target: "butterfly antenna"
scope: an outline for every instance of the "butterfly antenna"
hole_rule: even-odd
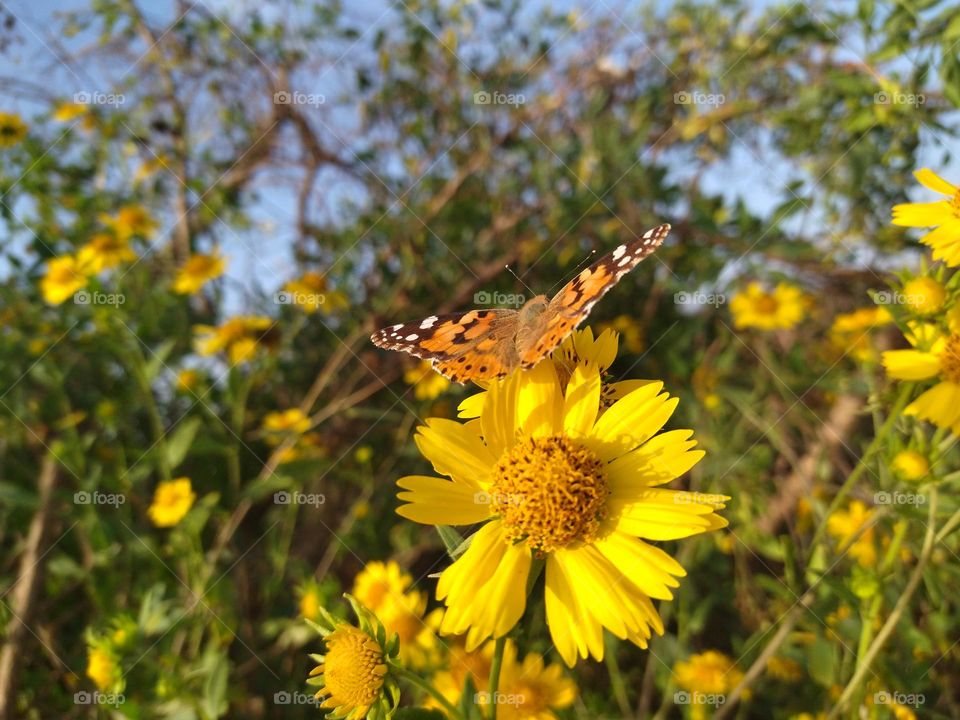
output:
[[[515,277],[515,278],[532,296],[536,294],[532,290],[513,270],[509,265],[505,265],[505,269],[512,275]]]
[[[575,268],[572,274],[574,276],[579,273],[582,268],[593,260],[596,253],[596,249],[592,249],[588,254]],[[549,289],[547,294],[550,295],[557,286],[565,283],[567,281],[562,279],[559,281],[554,283]]]

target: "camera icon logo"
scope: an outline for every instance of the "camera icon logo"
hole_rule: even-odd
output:
[[[874,694],[873,700],[875,705],[886,705],[891,703],[891,696],[889,692],[885,691],[881,691]]]
[[[290,92],[283,90],[274,93],[273,100],[275,104],[290,105],[292,102],[292,96]]]
[[[481,90],[474,93],[473,98],[474,104],[479,105],[488,105],[492,102],[492,97],[490,93],[486,91]]]
[[[289,505],[291,502],[291,493],[284,491],[279,491],[274,494],[273,499],[275,504],[282,505]]]
[[[474,294],[474,304],[486,305],[491,303],[492,299],[490,293],[486,291],[480,291]]]
[[[685,91],[681,91],[674,94],[674,104],[687,105],[692,104],[693,100],[691,93]]]
[[[474,494],[473,498],[475,504],[482,505],[487,505],[491,504],[492,500],[490,493],[480,491]]]
[[[292,697],[290,693],[285,691],[281,691],[274,694],[274,703],[278,705],[289,705],[292,701]]]
[[[93,701],[93,697],[91,693],[85,691],[81,691],[74,694],[73,699],[75,704],[80,705],[90,705]]]
[[[89,305],[91,301],[91,294],[86,291],[78,291],[73,297],[74,303],[78,305]]]
[[[90,504],[91,500],[91,494],[85,491],[79,491],[74,494],[73,498],[74,504],[81,505],[86,505]]]
[[[90,93],[85,91],[81,91],[74,94],[74,102],[77,104],[90,104],[92,101],[92,97]]]
[[[874,94],[874,101],[876,104],[887,105],[891,105],[892,99],[890,93],[883,91]]]
[[[674,704],[681,705],[689,705],[691,702],[691,696],[689,692],[681,690],[679,690],[674,693],[673,700]]]
[[[274,300],[276,304],[285,305],[289,305],[294,303],[293,293],[285,291],[281,291],[274,294]]]

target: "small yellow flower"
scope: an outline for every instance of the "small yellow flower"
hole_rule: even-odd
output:
[[[299,609],[301,617],[309,620],[316,621],[320,617],[321,599],[321,594],[319,586],[313,581],[309,581],[301,588],[300,595]]]
[[[906,305],[917,314],[928,315],[938,312],[945,304],[947,297],[947,291],[943,284],[933,278],[920,276],[908,281],[903,285],[903,293]]]
[[[713,649],[708,651],[690,656],[687,660],[675,663],[673,670],[677,686],[686,691],[707,694],[723,694],[734,688],[743,679],[743,674],[737,667],[733,660],[724,654]]]
[[[308,431],[312,425],[309,418],[300,408],[292,408],[285,410],[268,413],[264,418],[262,429],[265,433],[281,435],[286,434],[302,434]]]
[[[51,116],[54,121],[59,122],[69,122],[87,114],[88,110],[88,106],[82,103],[68,102],[64,102],[59,104]]]
[[[184,369],[177,374],[177,390],[181,392],[194,392],[199,385],[202,377],[200,372],[195,369]]]
[[[774,678],[786,682],[797,682],[803,679],[804,675],[803,667],[797,662],[791,659],[778,656],[772,656],[768,662],[767,669],[767,673]]]
[[[135,236],[145,238],[150,236],[157,226],[157,222],[142,205],[128,205],[123,207],[114,215],[101,214],[100,221],[106,226],[120,239],[125,241]]]
[[[148,515],[156,527],[172,527],[179,523],[191,508],[196,498],[189,478],[183,477],[174,480],[161,482],[156,489],[152,503],[148,509]]]
[[[288,282],[283,287],[283,291],[279,295],[281,303],[297,305],[303,309],[306,313],[311,314],[322,308],[326,314],[347,307],[348,300],[342,292],[332,291],[327,287],[325,276],[313,271],[309,271],[299,278]]]
[[[77,256],[78,263],[88,274],[95,274],[105,270],[114,268],[126,262],[130,262],[136,259],[136,254],[129,246],[129,241],[120,238],[108,233],[98,233],[92,237],[90,241],[79,249]]]
[[[357,626],[333,619],[323,608],[319,608],[320,620],[314,625],[323,635],[326,652],[322,655],[310,655],[320,664],[310,672],[309,684],[321,686],[314,696],[321,701],[320,708],[332,712],[332,717],[348,720],[386,720],[394,714],[399,696],[399,690],[390,672],[390,662],[398,653],[395,639],[387,640],[385,631],[376,616],[348,595],[359,622]]]
[[[620,315],[609,322],[600,324],[599,328],[601,332],[608,329],[613,331],[619,333],[622,346],[628,352],[632,354],[639,354],[643,352],[645,348],[644,336],[643,329],[635,319],[628,315]]]
[[[10,113],[0,112],[0,148],[4,148],[11,147],[19,143],[26,137],[28,130],[27,126],[20,117],[19,115]]]
[[[259,316],[235,316],[217,327],[202,325],[195,326],[194,330],[197,335],[197,350],[202,355],[211,355],[221,352],[226,352],[231,363],[238,364],[252,359],[258,348],[264,345],[268,337],[268,333],[275,323],[270,318]]]
[[[88,648],[88,659],[86,673],[100,691],[107,691],[116,686],[122,678],[116,655],[105,646],[94,646]]]
[[[858,500],[853,500],[846,510],[837,510],[827,519],[827,532],[837,540],[841,550],[846,548],[851,539],[855,537],[863,527],[872,522],[873,512],[864,503]],[[849,546],[849,554],[862,565],[866,567],[871,567],[875,564],[877,555],[874,540],[874,527],[867,528],[853,544]]]
[[[875,329],[893,321],[892,317],[885,308],[878,306],[861,308],[849,313],[840,314],[835,317],[829,332],[830,342],[836,351],[849,355],[859,362],[872,362],[877,360],[877,352],[874,346],[870,332]]]
[[[762,330],[790,329],[803,320],[810,301],[800,288],[786,283],[779,283],[773,291],[766,291],[759,282],[751,282],[743,292],[737,294],[731,299],[730,306],[736,328],[753,327]]]
[[[414,395],[417,400],[433,400],[443,393],[450,386],[450,381],[434,370],[430,362],[426,361],[421,361],[415,365],[405,370],[403,378],[406,383],[414,387]]]
[[[178,270],[173,285],[174,292],[181,294],[196,294],[208,282],[221,276],[225,270],[226,260],[216,251],[209,254],[194,254]]]
[[[905,480],[912,481],[918,481],[927,477],[930,471],[930,464],[925,456],[915,451],[909,450],[905,450],[898,453],[891,462],[891,466],[896,474]]]
[[[892,223],[899,226],[925,228],[934,226],[934,229],[923,236],[920,241],[932,249],[933,260],[941,260],[951,267],[960,266],[960,190],[929,169],[925,168],[914,173],[917,180],[928,189],[946,196],[949,199],[926,203],[914,203],[898,204],[893,207]]]
[[[88,276],[83,272],[81,265],[73,255],[65,255],[48,260],[46,273],[40,283],[41,292],[47,303],[54,305],[59,305],[86,286],[89,281]]]
[[[363,464],[369,463],[373,456],[373,451],[371,447],[367,445],[362,445],[355,450],[354,457],[358,463]]]

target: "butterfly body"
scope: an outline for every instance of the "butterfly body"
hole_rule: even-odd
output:
[[[401,351],[431,361],[436,370],[450,379],[462,383],[472,380],[486,380],[506,375],[518,367],[531,368],[549,354],[585,319],[596,302],[625,275],[660,246],[670,229],[670,225],[660,225],[629,244],[624,244],[579,273],[550,300],[544,294],[532,298],[519,309],[481,309],[430,317],[414,322],[397,324],[378,331],[370,337],[373,343],[386,349]]]

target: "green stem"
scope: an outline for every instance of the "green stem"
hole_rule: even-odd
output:
[[[442,706],[444,710],[452,720],[464,720],[462,713],[452,704],[430,683],[411,671],[399,666],[391,664],[391,671],[396,675],[412,685],[427,693]]]
[[[494,654],[492,660],[488,684],[491,710],[490,715],[490,720],[496,720],[497,713],[498,689],[501,670],[506,642],[506,635],[496,639],[495,643]]]
[[[890,413],[861,457],[857,465],[848,477],[835,496],[818,526],[808,552],[807,563],[821,540],[829,518],[839,507],[846,498],[859,478],[868,467],[868,463],[882,446],[884,441],[909,401],[914,387],[914,383],[904,383]]]
[[[625,719],[630,716],[632,711],[630,705],[623,676],[621,672],[616,658],[617,642],[614,636],[609,633],[604,633],[606,646],[604,654],[604,660],[607,667],[610,678],[611,687],[615,699],[620,709],[622,715]]]

